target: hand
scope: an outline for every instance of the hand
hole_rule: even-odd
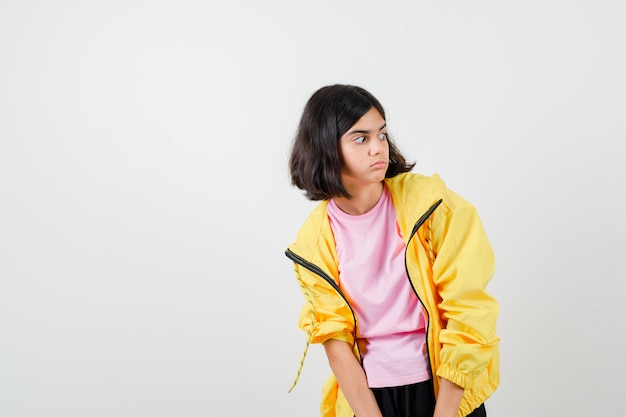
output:
[[[458,413],[462,397],[463,397],[464,389],[448,380],[441,377],[440,387],[433,417],[456,417]]]

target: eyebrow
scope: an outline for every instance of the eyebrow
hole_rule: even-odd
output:
[[[347,135],[358,134],[366,134],[372,132],[368,130],[354,130],[348,132]],[[380,131],[386,128],[386,123],[381,126],[378,131]]]

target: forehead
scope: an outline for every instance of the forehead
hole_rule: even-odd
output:
[[[381,129],[385,125],[385,121],[380,113],[376,108],[372,107],[369,111],[362,116],[348,131],[347,134],[356,131],[377,131]]]

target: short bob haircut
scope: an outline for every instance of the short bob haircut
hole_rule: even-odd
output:
[[[386,120],[385,112],[379,101],[365,89],[350,85],[335,84],[320,88],[312,95],[306,104],[292,146],[289,165],[292,184],[304,191],[307,198],[311,200],[325,200],[340,196],[350,197],[343,183],[341,175],[342,162],[338,143],[341,137],[364,115],[372,108],[376,108],[381,115]],[[410,171],[416,164],[407,162],[393,141],[388,136],[389,152],[389,163],[385,177],[391,178],[401,173]]]

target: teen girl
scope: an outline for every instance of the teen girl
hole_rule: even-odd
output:
[[[407,162],[389,136],[383,108],[377,99],[364,89],[348,85],[330,85],[317,90],[306,104],[292,148],[289,164],[292,183],[304,191],[309,199],[322,201],[307,219],[286,254],[294,263],[296,275],[306,300],[298,325],[308,333],[310,343],[323,343],[333,374],[324,385],[320,415],[342,417],[486,416],[483,402],[495,391],[499,381],[498,337],[495,330],[499,304],[485,291],[494,269],[494,257],[475,208],[460,196],[449,190],[438,176],[428,177],[411,173],[414,164]]]

